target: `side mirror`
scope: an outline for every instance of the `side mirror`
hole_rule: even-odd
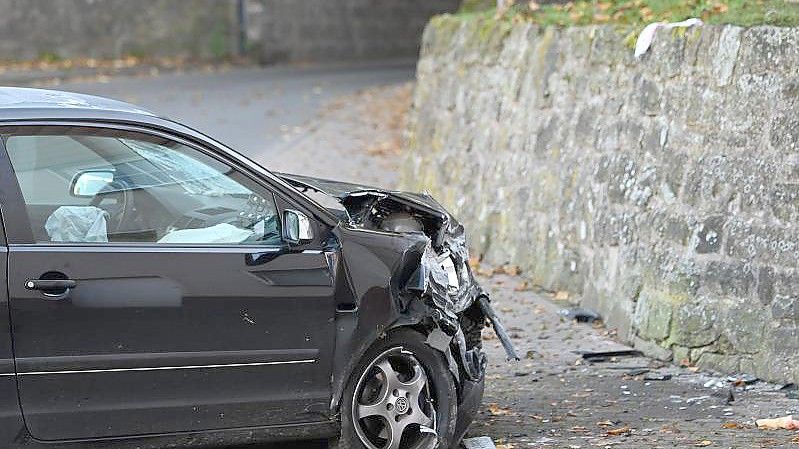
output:
[[[70,194],[75,197],[90,198],[96,195],[109,184],[114,181],[115,173],[109,170],[86,170],[78,173],[74,176],[70,185]]]
[[[311,221],[304,213],[295,210],[287,209],[284,212],[284,236],[286,241],[293,244],[296,244],[309,241],[313,239],[313,233],[311,227]]]

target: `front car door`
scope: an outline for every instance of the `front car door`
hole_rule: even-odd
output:
[[[238,166],[193,143],[148,130],[95,125],[89,126],[21,126],[0,128],[5,149],[0,176],[12,175],[18,181],[16,195],[23,207],[5,223],[9,230],[8,287],[21,408],[31,436],[43,440],[84,439],[315,422],[328,419],[335,308],[333,271],[322,242],[328,231],[319,224],[315,240],[301,246],[288,246],[281,237],[281,205],[296,207]]]
[[[20,411],[17,390],[17,385],[14,366],[12,338],[9,317],[7,289],[4,284],[0,289],[0,447],[5,447],[17,439],[24,429],[24,425]],[[2,218],[8,211],[5,206],[9,200],[4,194],[4,186],[16,184],[13,180],[0,175],[0,282],[4,283],[7,275],[7,266],[8,252]]]

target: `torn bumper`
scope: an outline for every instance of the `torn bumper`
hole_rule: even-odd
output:
[[[417,292],[418,296],[409,300],[414,307],[410,307],[408,313],[418,315],[428,334],[427,344],[445,355],[452,373],[465,392],[467,385],[482,381],[487,363],[482,343],[482,331],[487,324],[493,327],[506,352],[508,360],[519,358],[509,336],[492,306],[489,297],[476,280],[469,265],[469,255],[463,227],[447,215],[448,225],[437,247],[432,238],[426,246],[417,269],[406,284],[407,290]]]

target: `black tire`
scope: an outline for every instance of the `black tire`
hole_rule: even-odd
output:
[[[436,437],[429,436],[424,447],[450,448],[453,441],[458,416],[456,387],[445,358],[442,354],[425,343],[426,337],[411,329],[403,328],[391,332],[386,338],[378,341],[368,350],[352,374],[343,395],[340,408],[341,426],[341,433],[339,437],[330,440],[329,448],[334,449],[372,449],[362,441],[355,428],[353,405],[357,384],[366,369],[383,354],[394,348],[400,347],[411,352],[427,374],[429,392],[433,397],[435,411]]]

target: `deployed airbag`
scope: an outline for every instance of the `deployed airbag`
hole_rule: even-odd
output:
[[[55,210],[48,218],[45,224],[45,229],[52,242],[108,242],[106,212],[98,207],[90,206],[62,206]]]
[[[234,243],[240,243],[248,239],[253,236],[254,232],[249,230],[242,229],[227,223],[222,223],[207,228],[187,229],[171,231],[157,241],[158,243],[167,244],[201,244]]]

